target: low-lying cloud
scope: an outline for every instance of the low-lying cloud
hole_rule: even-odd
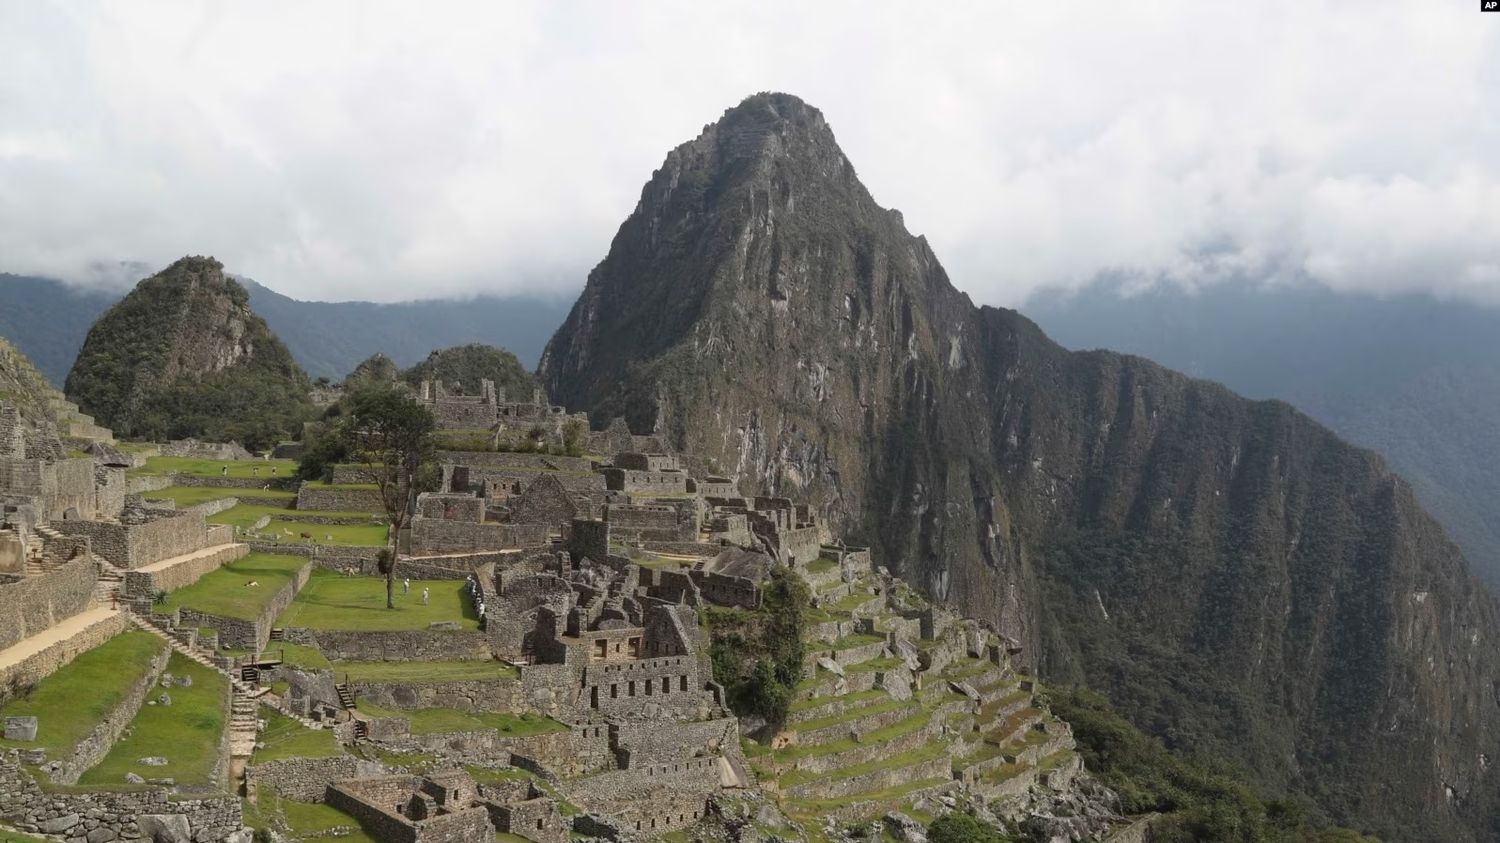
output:
[[[1500,16],[1481,15],[1470,2],[1273,2],[1253,4],[912,3],[341,3],[263,4],[13,3],[0,6],[0,270],[104,282],[188,253],[214,253],[232,269],[297,298],[390,300],[478,292],[572,295],[667,152],[750,92],[785,89],[822,108],[871,191],[932,241],[956,284],[980,302],[1015,305],[1039,287],[1079,287],[1104,274],[1137,285],[1252,278],[1380,293],[1426,291],[1500,305]]]

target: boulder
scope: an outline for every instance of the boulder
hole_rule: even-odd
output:
[[[845,677],[845,671],[842,665],[833,659],[826,657],[819,657],[817,663],[819,667],[841,677]]]
[[[172,700],[168,693],[162,693],[157,699],[157,703],[163,706],[172,706]]]
[[[114,829],[106,826],[100,826],[89,832],[86,836],[87,843],[107,843],[116,839],[118,835]]]
[[[161,778],[151,778],[147,780],[149,784],[170,787],[175,786],[175,779],[170,777],[165,777]]]
[[[125,776],[126,782],[132,784],[145,784],[146,782],[144,778],[133,772],[127,772]]]
[[[193,683],[193,678],[190,676],[182,676],[176,680],[176,685],[180,687],[192,687]]]
[[[63,834],[79,824],[81,819],[78,813],[70,813],[47,821],[41,822],[39,826],[40,831],[46,834]]]
[[[36,716],[14,716],[5,718],[4,725],[4,736],[5,740],[26,741],[32,741],[36,739],[38,724]]]
[[[137,763],[144,766],[166,766],[169,762],[165,758],[157,756],[138,758]]]
[[[186,815],[141,815],[136,819],[141,838],[153,841],[153,843],[190,843],[192,836],[190,825]]]
[[[23,764],[38,766],[45,764],[47,760],[46,750],[42,749],[24,749],[20,751],[20,759]]]

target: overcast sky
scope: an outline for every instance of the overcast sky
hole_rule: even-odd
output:
[[[755,90],[788,90],[822,109],[871,192],[930,240],[956,284],[982,303],[1017,305],[1040,286],[1078,286],[1104,273],[1136,283],[1199,283],[1229,276],[1297,280],[1371,291],[1429,290],[1500,305],[1500,15],[1481,15],[1474,0],[1069,3],[641,2],[58,3],[0,0],[0,270],[86,280],[123,261],[160,266],[185,253],[215,254],[231,269],[296,298],[392,300],[470,292],[575,294],[666,152]]]

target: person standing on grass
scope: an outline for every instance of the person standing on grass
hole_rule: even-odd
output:
[[[428,605],[429,599],[429,589],[424,587],[422,594],[422,602],[424,606]]]
[[[403,584],[404,594],[410,594],[410,581],[409,577],[403,579]]]

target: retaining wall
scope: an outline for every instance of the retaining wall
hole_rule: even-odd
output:
[[[293,600],[310,576],[313,565],[307,563],[262,608],[255,619],[250,620],[209,614],[185,607],[178,611],[177,626],[193,627],[208,627],[218,631],[220,647],[226,649],[239,649],[262,650],[269,639],[270,631],[276,618]]]
[[[8,818],[20,831],[31,834],[43,833],[71,839],[88,837],[102,841],[115,839],[132,840],[154,837],[153,830],[185,821],[184,833],[194,841],[219,841],[244,827],[239,798],[227,795],[202,798],[184,798],[171,794],[167,788],[150,787],[93,792],[46,792],[22,769],[17,751],[0,752],[0,815]]]
[[[57,568],[40,575],[27,577],[16,582],[0,584],[0,649],[8,648],[31,636],[38,634],[88,607],[98,578],[97,567],[90,557],[85,556],[63,563]]]

